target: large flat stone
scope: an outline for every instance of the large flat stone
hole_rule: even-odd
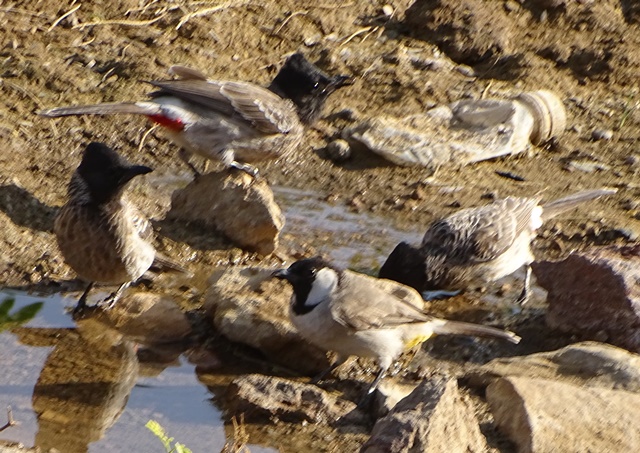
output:
[[[566,347],[555,351],[533,354],[526,356],[495,359],[484,365],[468,373],[466,378],[471,386],[485,387],[498,377],[521,377],[538,378],[561,381],[583,386],[594,386],[612,389],[618,389],[640,393],[640,355],[607,344],[594,342],[583,342],[570,345]]]
[[[511,439],[517,446],[519,453],[593,452],[624,453],[640,451],[640,431],[637,426],[640,415],[640,395],[624,391],[595,387],[585,387],[538,378],[511,377],[498,379],[487,387],[486,396],[499,429]]]
[[[301,372],[314,374],[330,366],[326,353],[306,342],[299,334],[290,321],[288,313],[291,294],[291,288],[284,282],[271,278],[272,269],[242,266],[238,266],[214,272],[210,279],[210,287],[205,297],[205,309],[212,315],[214,327],[230,340],[248,345],[262,351],[270,360]]]
[[[356,404],[338,398],[314,385],[299,382],[272,376],[256,374],[241,376],[235,379],[227,389],[225,401],[227,410],[235,414],[243,413],[246,421],[257,421],[275,417],[281,420],[295,423],[305,421],[315,423],[322,423],[333,422],[355,410]]]

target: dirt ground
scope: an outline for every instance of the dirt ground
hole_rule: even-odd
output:
[[[636,241],[640,230],[640,119],[638,77],[640,66],[640,9],[634,0],[415,0],[389,2],[366,0],[341,2],[304,0],[207,2],[203,1],[137,0],[70,2],[47,0],[0,2],[1,31],[0,88],[0,285],[19,287],[45,286],[75,277],[60,259],[51,230],[57,207],[64,203],[67,181],[78,163],[83,146],[93,140],[104,141],[138,163],[150,165],[165,174],[186,172],[174,145],[142,118],[125,116],[47,119],[34,115],[40,109],[66,104],[143,99],[150,88],[140,81],[166,78],[170,64],[193,66],[213,78],[247,80],[267,85],[288,54],[300,50],[329,72],[353,75],[355,83],[329,99],[324,118],[306,134],[307,141],[295,154],[259,167],[269,183],[313,190],[350,209],[393,218],[400,225],[419,226],[459,208],[483,204],[493,197],[542,193],[548,199],[586,188],[617,187],[618,194],[584,206],[546,225],[535,245],[539,258],[555,257],[595,244]],[[325,157],[324,146],[354,121],[381,114],[403,116],[418,113],[429,107],[463,98],[502,97],[540,88],[556,91],[568,110],[568,129],[561,138],[529,154],[485,162],[458,170],[440,169],[434,176],[422,168],[399,168],[359,150],[349,162],[337,165]],[[197,270],[212,265],[259,262],[261,257],[235,249],[222,239],[203,237],[204,245],[195,247],[164,233],[177,226],[161,224],[157,249]],[[159,218],[167,210],[170,190],[166,188],[137,185],[133,189],[149,215]],[[517,181],[499,176],[495,171],[512,172],[525,180]],[[567,165],[569,161],[587,162],[580,170]],[[418,60],[447,62],[439,65],[415,64]],[[603,131],[612,133],[609,139],[595,139]]]

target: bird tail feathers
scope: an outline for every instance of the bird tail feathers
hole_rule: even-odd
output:
[[[154,260],[151,267],[153,271],[154,270],[164,272],[172,272],[181,273],[190,277],[194,275],[183,266],[167,257],[156,253]]]
[[[439,323],[434,323],[433,328],[433,332],[436,334],[461,335],[479,337],[503,339],[516,344],[520,342],[521,338],[517,335],[510,331],[482,325],[458,321],[443,320]]]
[[[97,115],[120,114],[137,114],[152,115],[158,113],[158,105],[150,102],[139,102],[137,103],[108,103],[89,105],[58,107],[46,110],[39,111],[37,115],[53,118],[58,117],[80,115]]]
[[[615,194],[618,191],[615,189],[597,189],[580,192],[549,202],[543,205],[542,221],[548,220],[585,202],[607,195]]]

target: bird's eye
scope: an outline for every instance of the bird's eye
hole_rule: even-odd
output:
[[[310,270],[310,272],[311,276],[315,276],[316,274],[316,269],[314,268]]]
[[[313,87],[315,89],[317,89],[319,86],[319,82],[316,82]]]

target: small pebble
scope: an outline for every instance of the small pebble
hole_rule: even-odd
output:
[[[592,132],[591,136],[593,140],[597,141],[602,140],[611,140],[613,137],[613,132],[612,130],[604,129],[594,129]]]
[[[410,197],[415,200],[422,200],[426,199],[426,194],[423,187],[421,185],[417,185],[413,192],[411,193]]]
[[[520,7],[520,5],[515,1],[510,0],[505,2],[504,7],[505,11],[509,12],[513,12],[518,10]]]
[[[304,43],[304,45],[307,47],[311,47],[318,43],[317,42],[315,39],[311,38],[305,38]]]
[[[352,154],[351,148],[349,144],[346,140],[341,139],[337,139],[328,144],[326,149],[328,155],[331,160],[338,163],[346,161],[351,158]]]
[[[636,210],[636,209],[640,208],[640,200],[629,199],[625,200],[621,203],[621,208],[628,211]]]
[[[476,75],[475,71],[472,67],[465,65],[459,65],[454,68],[459,72],[459,73],[467,77],[475,77]]]
[[[390,17],[392,16],[394,12],[394,8],[390,5],[389,4],[385,4],[382,8],[382,11],[385,16]]]

